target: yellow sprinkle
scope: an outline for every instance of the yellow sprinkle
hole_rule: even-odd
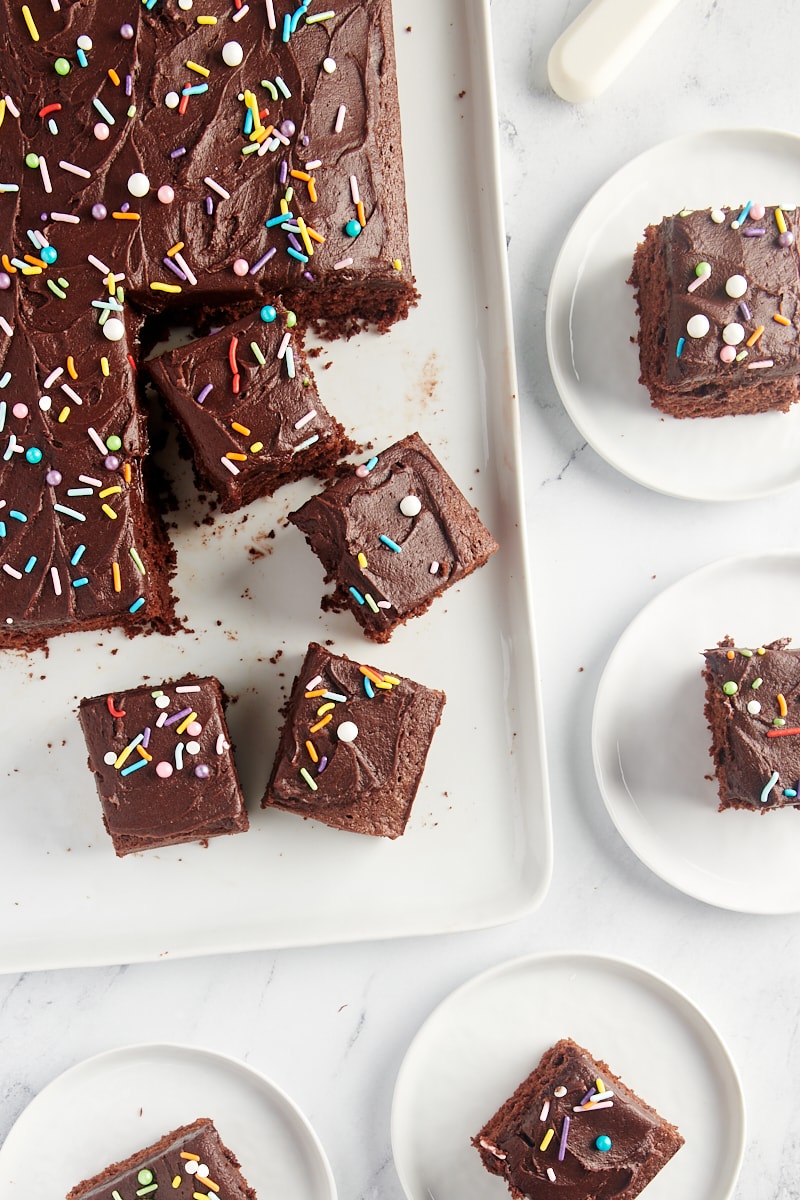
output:
[[[78,374],[76,367],[75,369],[74,357],[69,355],[66,361],[67,370],[72,379],[78,379]]]
[[[402,682],[399,678],[392,675],[384,674],[384,681],[392,685],[398,685]]]
[[[245,454],[236,452],[227,452],[225,457],[230,460],[237,461],[246,461],[247,456]]]
[[[113,273],[109,273],[109,274],[106,280],[106,285],[109,291],[109,295],[113,297],[115,292],[116,282],[114,278]]]
[[[317,710],[317,716],[322,716],[335,708],[334,702],[330,701],[320,706]]]
[[[33,41],[38,43],[39,39],[39,34],[28,5],[23,5],[21,11],[27,27]]]
[[[4,99],[0,99],[0,127],[2,124],[4,119],[6,108],[6,103]]]
[[[151,282],[150,286],[151,290],[161,291],[171,293],[180,293],[182,289],[181,285],[175,285],[158,282]]]
[[[131,466],[129,462],[125,462],[123,465],[123,477],[126,483],[130,483],[131,479]]]
[[[784,215],[780,208],[776,208],[774,213],[776,224],[780,233],[784,233],[787,231],[787,227]]]
[[[13,274],[17,272],[17,268],[11,264],[7,254],[2,254],[2,260],[3,266],[5,271],[10,274]]]
[[[187,60],[185,64],[186,67],[196,72],[205,77],[210,77],[210,70],[196,63],[191,60]]]
[[[203,16],[199,16],[195,19],[199,25],[215,25],[217,22],[217,16],[212,16],[205,15]]]
[[[359,200],[356,206],[356,209],[359,222],[363,229],[366,223],[365,212],[363,202]]]
[[[112,68],[108,68],[108,75],[115,87],[120,85],[120,78],[116,71]]]
[[[167,252],[167,256],[171,258],[174,254],[178,253],[184,249],[185,244],[183,241],[179,241],[179,242],[172,246]]]
[[[319,721],[309,728],[312,734],[317,732],[333,719],[329,712]]]
[[[27,254],[23,256],[25,261],[31,265],[43,268],[47,265],[42,259]]]
[[[309,198],[311,202],[316,203],[317,201],[317,195],[314,178],[308,181],[308,192]]]
[[[363,552],[359,552],[357,558],[358,563],[362,570],[367,569],[368,565],[368,561],[365,554]]]
[[[119,566],[117,562],[112,562],[112,575],[114,591],[118,593],[121,591],[121,579]]]
[[[748,348],[753,346],[763,333],[764,331],[764,326],[760,324],[757,328],[746,342],[745,344]]]
[[[304,694],[305,698],[314,698],[319,697],[325,695],[325,689],[316,689],[318,690],[308,691]]]
[[[283,215],[289,212],[288,201],[284,198],[282,198],[279,203],[280,211]]]
[[[181,736],[186,730],[190,724],[197,719],[197,712],[192,712],[177,726],[176,733]]]
[[[791,324],[790,320],[781,314],[773,314],[773,320],[778,323],[785,326],[789,326]]]
[[[64,423],[67,419],[69,415],[70,411],[70,406],[64,406],[59,414],[58,419],[58,423]]]
[[[125,762],[131,753],[133,748],[131,745],[127,745],[120,753],[117,757],[114,764],[115,769],[119,769]]]
[[[109,495],[113,494],[117,494],[121,493],[122,489],[120,485],[114,485],[116,486],[111,486],[100,491],[98,494],[100,498],[104,498]]]
[[[112,218],[116,219],[131,220],[140,220],[140,214],[131,212],[114,211],[112,214]]]
[[[381,681],[376,681],[374,685],[378,688],[386,690],[390,690],[393,685],[385,680]]]
[[[392,263],[393,268],[398,272],[402,270],[402,262],[399,258],[395,258]]]
[[[552,1127],[547,1130],[540,1144],[540,1151],[546,1150],[552,1139],[554,1135],[554,1131]]]
[[[245,436],[250,436],[251,430],[243,425],[237,422],[232,422],[232,429],[240,433]]]
[[[290,176],[307,182],[311,180],[312,176],[308,173],[296,170],[290,170]]]
[[[26,276],[42,274],[42,268],[37,266],[29,266],[21,269],[21,273]]]
[[[245,102],[253,115],[254,130],[257,131],[261,129],[261,122],[258,101],[254,94],[247,90],[244,93]]]
[[[260,452],[264,447],[263,442],[257,441],[250,446],[250,452],[254,454]]]
[[[787,714],[787,705],[784,695],[779,693],[777,696],[777,700],[779,708],[780,715],[784,718]]]
[[[249,136],[249,141],[260,144],[267,139],[271,130],[263,127],[258,128],[253,130]]]
[[[101,372],[104,376],[108,377],[110,373],[109,363],[106,356],[101,356],[100,361]]]
[[[311,741],[307,740],[305,743],[306,748],[313,762],[316,763],[319,761],[319,757],[315,747]]]
[[[180,1175],[176,1175],[173,1179],[171,1185],[174,1190],[180,1187],[182,1180]]]
[[[302,217],[297,217],[297,223],[306,251],[309,256],[313,256],[313,247],[304,221]]]
[[[138,753],[147,761],[152,761],[152,756],[139,744],[137,748]]]
[[[596,1078],[595,1085],[597,1092],[603,1092],[606,1090],[604,1082],[600,1078]]]
[[[102,511],[111,519],[117,519],[117,514],[108,504],[102,504]]]

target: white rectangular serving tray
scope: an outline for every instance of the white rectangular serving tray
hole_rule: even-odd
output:
[[[139,961],[205,953],[373,939],[485,927],[520,917],[543,901],[552,871],[552,839],[542,717],[527,569],[516,384],[500,189],[488,0],[395,0],[394,8],[413,263],[422,300],[409,319],[384,336],[365,334],[345,343],[322,344],[314,369],[323,398],[357,440],[379,451],[415,429],[429,443],[502,546],[484,568],[454,588],[381,647],[365,641],[351,615],[321,613],[322,569],[301,535],[284,520],[317,486],[300,483],[210,524],[183,471],[173,534],[178,554],[177,607],[192,632],[127,639],[118,632],[57,638],[46,653],[0,659],[5,735],[0,743],[0,842],[0,971]],[[311,639],[331,642],[335,651],[444,690],[448,698],[406,834],[395,842],[344,833],[296,816],[259,807],[277,743],[281,707]],[[76,711],[78,700],[192,672],[217,675],[232,698],[229,722],[252,822],[249,833],[117,859],[105,831]]]

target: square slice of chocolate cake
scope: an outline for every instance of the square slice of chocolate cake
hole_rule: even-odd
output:
[[[249,824],[224,716],[224,695],[217,679],[190,676],[158,687],[145,686],[80,701],[79,715],[102,808],[103,821],[118,856],[145,850],[246,831]]]
[[[647,228],[634,257],[631,281],[636,293],[639,329],[640,382],[649,390],[653,406],[675,417],[707,417],[788,410],[800,395],[800,269],[796,236],[800,223],[800,211],[748,203],[740,208],[681,212]]]
[[[504,1179],[514,1200],[551,1200],[559,1195],[578,1200],[631,1200],[640,1194],[685,1142],[681,1133],[612,1073],[608,1066],[570,1039],[562,1039],[544,1054],[540,1063],[472,1140],[487,1170]]]
[[[350,609],[369,639],[386,643],[397,626],[426,611],[436,597],[484,564],[499,547],[476,513],[424,441],[415,433],[388,448],[314,496],[287,518],[305,534],[307,542],[324,566],[326,582],[334,581],[336,590],[323,602],[334,610]]]
[[[157,1142],[104,1169],[71,1189],[65,1200],[125,1200],[129,1197],[154,1197],[158,1195],[168,1195],[176,1200],[190,1200],[199,1196],[212,1196],[224,1200],[257,1200],[256,1194],[243,1177],[237,1157],[222,1141],[211,1119],[199,1118],[190,1124],[179,1127],[166,1134]]]
[[[704,651],[705,713],[712,739],[710,749],[719,791],[719,811],[732,808],[766,812],[789,807],[800,808],[800,652],[787,649],[791,638],[784,638],[754,649],[736,647],[731,639],[725,638],[717,647]]]
[[[319,396],[297,332],[294,316],[277,301],[217,332],[166,353],[148,364],[150,375],[189,444],[199,485],[212,490],[220,497],[222,511],[233,511],[258,497],[271,495],[282,485],[308,475],[330,476],[339,458],[355,448],[339,423],[327,412]]]
[[[440,722],[446,698],[443,692],[330,652],[322,646],[312,642],[291,693],[276,758],[262,806],[282,808],[339,828],[370,835],[396,838],[403,834],[418,790],[433,735]]]

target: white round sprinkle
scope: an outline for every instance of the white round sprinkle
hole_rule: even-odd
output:
[[[408,495],[403,498],[399,505],[400,510],[403,515],[411,518],[417,516],[420,512],[422,507],[420,499],[413,495]]]
[[[189,1160],[186,1164],[185,1168],[185,1172],[191,1175],[197,1173],[198,1169],[198,1163],[193,1160]]]
[[[742,275],[736,274],[726,279],[725,290],[728,296],[735,299],[738,299],[745,295],[748,287],[747,279]]]
[[[719,209],[711,209],[710,216],[711,220],[716,224],[720,224],[724,223],[725,215],[723,211]]]
[[[110,127],[104,122],[97,122],[93,128],[93,132],[96,139],[102,141],[107,140],[110,135]]]
[[[178,0],[178,7],[183,11],[190,11],[193,6],[193,0]]]
[[[102,327],[104,336],[110,341],[115,342],[122,340],[125,334],[125,328],[123,323],[119,318],[111,317],[105,323]]]
[[[199,742],[195,741],[190,741],[186,743],[185,749],[187,753],[191,755],[195,755],[200,752],[201,747]]]
[[[93,46],[93,42],[90,36],[84,34],[79,36],[77,40],[77,46],[84,51],[90,51]]]
[[[199,1163],[197,1166],[197,1174],[203,1178],[207,1177],[209,1169],[207,1165],[203,1163]]]
[[[322,65],[325,72],[331,74],[335,72],[337,68],[336,61],[330,57],[326,57],[323,61]]]
[[[348,743],[354,741],[358,735],[358,727],[354,722],[348,721],[343,721],[337,728],[337,736],[340,741]]]
[[[127,187],[130,194],[138,198],[144,197],[148,192],[150,188],[150,182],[148,177],[144,173],[138,172],[131,174],[127,182]]]
[[[178,107],[180,103],[180,97],[178,93],[174,91],[170,91],[165,95],[164,102],[166,106],[171,109],[174,109]]]
[[[560,1098],[566,1095],[567,1091],[566,1087],[559,1085],[554,1090],[554,1096]]]
[[[709,319],[703,314],[697,313],[691,317],[687,323],[686,328],[687,334],[693,338],[702,338],[708,333],[710,326]]]
[[[39,401],[39,407],[41,411],[49,411],[51,407],[52,402],[50,396],[42,396]]]
[[[735,346],[741,343],[744,339],[745,335],[745,331],[742,325],[736,322],[732,322],[725,326],[722,332],[723,341],[728,345]]]
[[[757,715],[761,710],[761,704],[755,700],[751,700],[747,705],[747,711],[752,715]]]
[[[233,40],[225,43],[222,49],[222,57],[225,64],[229,67],[233,68],[241,65],[244,56],[242,46],[237,41]]]
[[[155,698],[155,706],[161,709],[169,708],[170,701],[167,696],[162,695]]]
[[[108,751],[104,756],[103,760],[106,765],[113,765],[116,761],[117,756],[114,751]]]

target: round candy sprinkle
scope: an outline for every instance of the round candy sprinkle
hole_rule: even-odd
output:
[[[198,1172],[199,1168],[197,1162],[193,1160],[189,1160],[186,1164],[184,1169],[186,1173],[190,1174],[194,1174]]]
[[[195,776],[199,778],[208,778],[210,774],[210,767],[206,764],[199,764],[195,767],[194,772]]]
[[[735,346],[741,343],[745,336],[745,331],[742,325],[737,322],[732,322],[725,326],[722,331],[722,337],[727,346]]]
[[[698,278],[706,275],[710,275],[712,270],[711,266],[708,262],[702,261],[695,266],[695,274]]]
[[[118,469],[120,465],[120,459],[114,455],[108,455],[104,460],[104,465],[107,470],[114,471]]]
[[[175,195],[173,188],[166,184],[159,187],[157,194],[157,198],[161,203],[166,205],[170,204],[174,201]]]
[[[247,275],[249,270],[249,264],[244,258],[237,258],[233,264],[233,270],[234,274],[240,277],[243,277]]]
[[[752,220],[759,220],[763,219],[766,213],[765,205],[761,204],[753,203],[750,208],[749,215]]]
[[[16,402],[12,408],[12,415],[21,419],[28,415],[28,408],[23,402]]]
[[[42,260],[49,265],[55,263],[58,257],[58,253],[54,246],[49,245],[42,248],[39,253]]]
[[[78,37],[77,42],[77,47],[87,52],[93,48],[93,41],[89,35],[83,34]]]
[[[150,189],[150,182],[148,177],[142,172],[134,172],[129,177],[127,183],[127,187],[130,194],[138,198],[146,196]]]
[[[91,214],[94,219],[98,221],[106,219],[108,214],[106,206],[99,202],[92,205]]]
[[[107,319],[102,328],[104,336],[110,341],[114,342],[119,341],[124,337],[125,329],[123,322],[118,318],[112,317]]]
[[[277,311],[272,305],[264,305],[260,311],[260,316],[263,322],[270,323],[276,319]]]
[[[185,748],[187,753],[190,755],[195,755],[199,752],[201,748],[200,743],[194,740],[189,740],[186,744]]]
[[[120,34],[123,39],[130,40],[134,37],[134,28],[128,23],[124,23],[120,28]]]
[[[335,72],[337,67],[336,61],[330,57],[326,57],[322,62],[323,69],[327,74],[331,74]]]
[[[358,727],[353,721],[342,721],[336,729],[338,739],[343,742],[348,743],[353,742],[358,735]]]
[[[296,131],[296,127],[295,122],[288,118],[286,118],[281,122],[280,131],[284,136],[289,137],[293,136]]]
[[[711,220],[716,224],[722,224],[725,219],[725,215],[723,211],[719,209],[711,209],[710,216]]]
[[[40,410],[45,412],[50,410],[52,402],[50,397],[45,395],[40,398],[39,402],[39,406]]]
[[[729,696],[735,695],[738,690],[738,684],[734,681],[726,681],[722,686],[723,693]]]
[[[692,316],[687,323],[686,328],[687,334],[693,338],[702,338],[708,333],[710,326],[709,320],[704,314],[698,313]]]
[[[174,91],[170,91],[165,95],[164,102],[167,108],[174,109],[180,105],[180,97],[178,93]]]
[[[69,61],[63,57],[58,57],[54,63],[54,69],[59,76],[65,76],[70,73],[71,67]]]
[[[357,237],[361,231],[361,226],[359,221],[353,218],[348,221],[344,227],[344,231],[347,236],[351,238]]]
[[[35,465],[41,462],[43,455],[41,450],[37,447],[32,446],[27,449],[25,453],[25,457],[28,463]]]
[[[607,1135],[604,1134],[597,1137],[595,1143],[597,1150],[604,1153],[610,1151],[612,1144],[612,1139]]]
[[[113,452],[118,451],[122,446],[121,438],[117,435],[111,434],[106,440],[106,445],[109,450]]]
[[[225,43],[222,49],[222,57],[225,64],[229,67],[234,68],[240,66],[244,56],[242,47],[239,42],[232,40]]]
[[[725,345],[720,350],[719,357],[722,362],[728,364],[732,363],[736,357],[736,349],[731,345]]]
[[[178,7],[183,11],[190,11],[193,6],[193,0],[178,0]]]
[[[747,279],[742,274],[736,274],[731,276],[726,280],[725,289],[728,296],[735,299],[738,299],[744,296],[748,287]]]
[[[9,274],[5,272],[0,272],[0,290],[6,290],[10,287],[11,283],[11,278]]]
[[[297,323],[297,318],[295,313],[291,310],[286,310],[286,325],[287,329],[295,327]]]
[[[45,476],[45,482],[50,486],[58,486],[62,481],[62,475],[57,469],[50,469]]]
[[[93,132],[96,139],[102,141],[107,140],[110,135],[110,130],[108,125],[103,122],[97,122],[93,128]]]
[[[39,156],[33,152],[29,152],[25,157],[25,163],[29,168],[36,169],[39,165]]]
[[[202,732],[202,724],[197,721],[192,721],[187,727],[186,731],[190,737],[195,738]]]
[[[159,709],[163,709],[168,708],[170,703],[169,698],[163,695],[160,695],[155,698],[155,704]]]
[[[558,1085],[554,1090],[554,1097],[561,1098],[567,1094],[567,1088],[562,1085]]]
[[[153,1183],[154,1175],[151,1169],[145,1166],[138,1171],[137,1178],[138,1183],[145,1186]]]
[[[110,766],[115,764],[117,756],[114,751],[108,751],[104,756],[103,760],[105,764]]]
[[[421,502],[418,497],[412,495],[408,495],[401,500],[399,506],[401,512],[404,516],[411,517],[417,516],[420,512],[422,507]]]
[[[778,245],[785,248],[790,246],[794,243],[795,237],[793,231],[787,230],[779,235],[778,240]]]
[[[761,704],[756,700],[751,700],[747,705],[747,711],[752,715],[757,715],[761,710]]]
[[[163,779],[169,778],[173,773],[173,767],[168,761],[160,761],[155,768],[156,774]]]

